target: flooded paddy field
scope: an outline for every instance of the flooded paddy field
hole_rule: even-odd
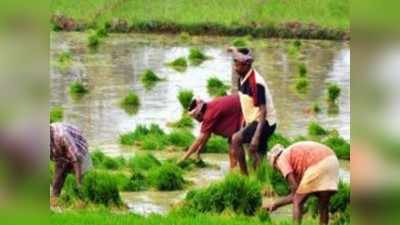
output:
[[[64,121],[75,124],[81,128],[88,139],[91,148],[99,147],[109,156],[131,156],[140,151],[134,147],[120,146],[118,142],[119,134],[132,130],[139,124],[155,123],[168,130],[167,123],[178,120],[182,113],[182,109],[176,97],[180,89],[190,89],[199,97],[210,100],[206,87],[208,78],[217,77],[232,86],[232,60],[226,50],[233,38],[219,37],[192,37],[192,41],[182,42],[177,35],[123,34],[110,34],[95,52],[88,50],[85,33],[60,32],[51,34],[50,58],[53,63],[58,55],[65,50],[73,53],[71,65],[66,69],[61,69],[51,62],[50,75],[50,106],[62,106],[64,110]],[[350,52],[348,42],[324,41],[302,41],[301,60],[307,67],[310,86],[308,93],[300,98],[293,90],[293,84],[298,70],[296,60],[286,51],[292,41],[271,39],[258,39],[250,41],[255,57],[255,67],[266,80],[273,96],[278,118],[278,132],[290,137],[306,134],[309,121],[317,121],[328,129],[337,129],[340,135],[349,141],[350,135]],[[187,191],[160,192],[151,191],[122,193],[123,200],[131,211],[143,214],[154,213],[165,213],[175,204],[184,198]],[[204,154],[203,160],[217,166],[188,172],[184,178],[192,182],[192,187],[207,186],[210,182],[222,179],[229,169],[227,154]],[[184,72],[179,72],[165,65],[178,57],[187,56],[192,46],[201,48],[211,59],[204,61],[200,66],[188,66]],[[326,83],[333,81],[341,86],[341,94],[338,101],[339,111],[335,114],[328,114],[325,101]],[[137,113],[131,116],[119,106],[120,100],[131,90],[137,93],[140,99],[141,105]],[[146,69],[150,69],[166,80],[157,83],[153,89],[147,91],[140,82],[140,76]],[[86,83],[90,91],[79,100],[69,97],[68,88],[70,82],[79,79]],[[341,161],[340,177],[349,183],[350,178],[348,161]],[[161,160],[178,156],[181,152],[155,151],[154,155]],[[306,110],[315,102],[319,102],[323,112],[313,115]],[[196,134],[198,130],[197,125],[192,132]]]

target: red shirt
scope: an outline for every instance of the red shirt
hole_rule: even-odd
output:
[[[229,138],[236,132],[240,129],[242,117],[241,107],[240,100],[238,95],[230,95],[216,98],[213,100],[207,103],[207,107],[204,115],[201,127],[201,133],[212,133],[223,136]]]

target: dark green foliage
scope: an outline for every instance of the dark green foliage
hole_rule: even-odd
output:
[[[316,113],[320,113],[322,110],[318,102],[314,102],[311,108],[312,110],[312,112]]]
[[[296,79],[295,88],[297,92],[297,93],[302,94],[306,94],[308,90],[309,86],[309,80],[305,77],[300,77]]]
[[[93,165],[96,168],[104,169],[115,170],[122,168],[126,164],[125,160],[122,156],[120,157],[113,158],[104,154],[101,150],[97,149],[91,153],[91,157]]]
[[[69,93],[73,96],[82,96],[88,92],[88,90],[81,82],[77,81],[74,81],[70,83],[69,88]]]
[[[119,136],[119,140],[120,144],[125,145],[133,145],[145,135],[148,133],[148,129],[143,125],[138,125],[134,131],[122,134]]]
[[[289,146],[291,143],[291,141],[287,138],[281,134],[276,132],[269,137],[267,147],[268,145],[268,150],[272,149],[276,144],[280,144],[284,146],[285,147]]]
[[[333,103],[335,103],[337,99],[340,95],[341,91],[340,87],[337,84],[333,83],[329,83],[328,85],[327,94],[327,98],[328,102]]]
[[[101,41],[101,37],[95,32],[91,31],[88,36],[88,47],[92,48],[93,49],[97,49]]]
[[[189,51],[189,60],[192,65],[197,65],[201,64],[201,63],[209,58],[209,57],[204,54],[199,48],[191,48]]]
[[[336,154],[338,158],[343,159],[349,160],[350,158],[350,144],[344,139],[338,135],[330,135],[328,138],[323,141],[323,145],[324,144],[330,147]]]
[[[106,28],[104,27],[102,28],[101,28],[96,31],[96,35],[100,38],[103,38],[108,37],[108,33]]]
[[[129,91],[127,96],[124,97],[121,102],[120,105],[128,114],[136,114],[140,106],[140,100],[138,96],[135,92],[131,91]]]
[[[187,170],[191,170],[195,168],[205,168],[209,165],[202,160],[201,159],[197,160],[192,159],[188,159],[183,161],[182,161],[177,164],[181,169]]]
[[[296,40],[292,42],[292,45],[297,48],[298,48],[299,50],[302,45],[301,41],[300,40]]]
[[[141,76],[140,75],[140,79],[142,83],[146,89],[150,89],[155,86],[156,82],[161,81],[163,80],[155,74],[152,70],[145,70]]]
[[[161,162],[151,154],[149,153],[141,153],[143,154],[138,154],[134,156],[130,161],[129,159],[128,165],[132,172],[136,172],[147,171],[150,169],[155,168],[161,166]]]
[[[159,190],[164,191],[181,190],[183,187],[185,182],[183,178],[183,173],[181,169],[175,164],[166,162],[167,163],[165,163],[159,167],[155,167],[151,169],[148,176],[150,184]]]
[[[181,118],[177,121],[170,124],[171,127],[178,128],[193,128],[194,126],[193,118],[186,114],[183,114]]]
[[[298,67],[299,76],[305,78],[307,75],[307,69],[305,64],[303,63],[301,64],[299,64]]]
[[[168,136],[168,140],[170,144],[175,146],[182,147],[188,147],[191,145],[195,138],[192,133],[191,131],[183,129],[173,129]]]
[[[316,122],[310,122],[309,126],[308,127],[308,134],[311,136],[323,136],[328,134],[328,131],[324,129],[321,125]]]
[[[176,70],[176,71],[180,72],[184,72],[186,69],[188,65],[187,66],[187,62],[185,58],[184,57],[180,57],[178,58],[173,61],[167,64],[170,66]]]
[[[212,184],[206,188],[192,191],[187,194],[186,200],[190,208],[192,208],[200,212],[212,212],[219,213],[227,209],[229,209],[239,214],[254,215],[262,203],[262,197],[260,191],[260,187],[259,183],[246,177],[236,174],[230,174],[225,177],[224,181]]]
[[[111,205],[121,205],[122,202],[119,193],[117,182],[115,178],[111,174],[103,172],[97,171],[89,171],[84,177],[82,184],[82,193],[85,200],[98,204]]]
[[[224,96],[226,95],[226,91],[229,89],[229,85],[224,84],[221,80],[216,77],[212,77],[208,79],[207,84],[207,90],[209,95],[212,96]]]
[[[78,199],[82,199],[83,197],[83,195],[81,191],[78,187],[75,176],[72,174],[68,174],[64,183],[63,190],[62,188],[62,193],[60,196],[60,200],[64,203],[69,204],[73,202]]]
[[[50,123],[59,122],[63,120],[64,109],[60,106],[54,106],[56,107],[52,107],[52,109],[50,111]]]
[[[192,90],[183,89],[181,90],[180,90],[177,97],[181,105],[184,110],[187,110],[191,101],[192,100],[194,95],[193,94]]]
[[[267,168],[268,173],[269,181],[274,191],[280,196],[288,195],[290,192],[290,190],[287,182],[280,172],[273,168],[269,166]]]
[[[133,172],[133,173],[128,182],[124,187],[123,190],[126,191],[141,191],[146,190],[148,185],[147,182],[146,177],[140,172]]]
[[[227,139],[220,136],[213,135],[208,141],[205,147],[204,152],[207,153],[227,153],[229,150],[229,145]]]
[[[270,217],[270,213],[266,210],[265,209],[261,209],[257,211],[257,216],[258,218],[261,222],[270,223],[272,222]]]
[[[332,196],[330,200],[329,211],[331,214],[335,214],[336,216],[333,221],[333,224],[342,225],[349,224],[350,220],[350,207],[351,209],[350,202],[351,192],[350,185],[340,181],[337,193]],[[313,196],[306,202],[305,207],[306,212],[309,212],[314,218],[318,216],[318,201],[317,197]]]

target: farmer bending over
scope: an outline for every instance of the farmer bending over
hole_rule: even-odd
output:
[[[329,203],[331,196],[338,190],[339,172],[339,162],[334,152],[327,146],[311,141],[303,141],[294,144],[285,149],[280,145],[274,146],[267,156],[269,163],[276,169],[280,171],[287,181],[290,187],[291,194],[277,201],[265,208],[271,212],[282,206],[293,203],[293,220],[298,223],[301,223],[304,203],[310,195],[314,195],[319,199],[318,207],[321,225],[327,225],[329,220]]]
[[[201,127],[200,134],[181,159],[181,161],[185,160],[190,157],[193,153],[197,153],[197,158],[200,158],[200,152],[207,142],[212,133],[222,136],[228,139],[229,144],[232,136],[232,135],[240,129],[241,118],[241,114],[239,97],[235,94],[230,96],[225,96],[216,98],[209,102],[205,102],[200,99],[193,99],[188,109],[189,115],[201,123]],[[230,147],[229,155],[231,168],[235,167],[237,164]]]
[[[234,62],[233,66],[234,70],[240,77],[238,86],[240,99],[241,109],[243,114],[245,125],[242,129],[233,135],[232,140],[232,147],[238,160],[241,171],[244,174],[248,174],[245,157],[245,153],[241,144],[249,143],[250,154],[252,157],[254,170],[258,166],[260,159],[265,156],[267,149],[267,144],[268,138],[272,135],[276,128],[276,120],[275,111],[271,95],[268,86],[264,79],[252,66],[253,58],[249,49],[245,48],[230,48],[229,51],[232,52]]]
[[[66,177],[70,172],[74,172],[78,186],[81,184],[82,176],[89,168],[91,165],[91,160],[88,151],[88,147],[86,139],[82,135],[81,131],[77,127],[63,123],[52,123],[50,126],[50,159],[55,162],[55,171],[52,185],[51,202],[54,206],[57,197],[60,195]]]

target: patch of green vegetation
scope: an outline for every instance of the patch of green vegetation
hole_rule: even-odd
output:
[[[257,211],[257,216],[260,222],[271,224],[272,224],[272,220],[271,219],[270,214],[267,210],[261,209]]]
[[[276,144],[280,144],[285,147],[287,147],[292,143],[291,140],[279,133],[276,132],[270,136],[268,140],[267,147],[268,145],[268,150],[272,149]]]
[[[151,70],[145,70],[141,76],[140,75],[140,79],[142,83],[145,88],[146,89],[150,89],[155,86],[155,85],[158,81],[162,81],[163,79],[159,77]]]
[[[194,4],[188,0],[178,0],[154,1],[150,2],[143,0],[110,3],[103,0],[91,0],[84,3],[80,2],[78,8],[75,1],[61,0],[51,2],[51,14],[61,14],[82,26],[76,26],[76,30],[88,27],[91,23],[100,25],[111,24],[110,30],[116,32],[128,32],[132,31],[151,32],[168,32],[172,33],[187,32],[194,34],[242,35],[250,34],[256,37],[306,38],[333,39],[345,39],[350,26],[349,13],[350,4],[348,0],[326,1],[309,0],[306,5],[303,0],[292,0],[289,5],[286,1],[273,0],[266,2],[260,1],[223,0],[201,4]],[[165,10],[172,6],[174,6],[174,10]],[[98,13],[100,9],[106,9],[99,15]],[[65,27],[57,24],[59,28]]]
[[[118,206],[122,204],[122,201],[119,192],[117,183],[114,177],[110,174],[105,172],[95,171],[89,171],[84,177],[81,189],[85,200],[98,204],[111,205],[116,205]]]
[[[181,89],[183,90],[180,90],[177,97],[183,109],[186,110],[188,109],[191,102],[194,96],[192,90],[185,89]]]
[[[241,37],[240,38],[236,38],[232,41],[232,45],[235,47],[240,48],[248,47],[248,39]]]
[[[166,162],[159,167],[155,167],[150,170],[149,173],[148,177],[150,184],[156,188],[161,191],[166,191],[179,190],[183,189],[184,183],[185,185],[185,181],[183,178],[183,171],[175,164]]]
[[[268,170],[267,168],[268,173],[269,181],[275,193],[276,193],[280,196],[288,195],[290,192],[289,186],[287,182],[281,173],[275,169],[269,166],[269,163],[268,165]]]
[[[129,179],[128,183],[123,187],[123,190],[126,191],[131,191],[133,192],[146,190],[148,186],[148,183],[145,176],[140,172],[133,172],[133,173]]]
[[[63,107],[59,106],[54,106],[56,107],[52,107],[50,111],[50,123],[59,122],[63,120],[64,111]]]
[[[168,135],[168,140],[170,144],[176,146],[185,148],[190,146],[194,140],[195,138],[192,133],[191,131],[183,129],[173,129]]]
[[[163,133],[156,133],[150,132],[142,138],[140,142],[140,148],[143,150],[162,150],[166,148],[169,145],[169,141],[167,136]]]
[[[322,111],[321,107],[318,102],[314,102],[311,107],[312,112],[318,114],[316,113],[320,113]]]
[[[228,141],[224,138],[219,136],[213,135],[208,141],[205,147],[204,148],[204,152],[207,153],[227,153],[229,150],[229,146]]]
[[[230,87],[230,86],[223,83],[223,81],[222,81],[216,77],[212,77],[207,80],[207,90],[209,95],[212,96],[225,96],[227,91]]]
[[[298,69],[299,77],[303,78],[307,77],[307,68],[305,64],[303,63],[302,63],[298,65]]]
[[[78,81],[74,81],[70,83],[69,87],[69,91],[70,95],[74,97],[78,97],[78,98],[84,95],[89,92],[89,91],[82,82]]]
[[[186,170],[191,170],[195,168],[205,168],[210,166],[207,163],[200,159],[198,160],[192,159],[188,159],[183,161],[182,161],[177,164],[181,169]]]
[[[133,158],[132,158],[129,160],[128,165],[132,172],[140,172],[147,171],[153,168],[155,168],[161,166],[161,162],[155,157],[152,154],[148,153],[143,153],[135,155]]]
[[[186,114],[183,114],[181,118],[177,121],[171,123],[168,125],[174,128],[193,128],[194,126],[193,118]]]
[[[327,89],[327,101],[330,103],[336,103],[337,100],[340,95],[341,91],[340,86],[334,83],[329,83]]]
[[[184,57],[180,57],[167,64],[168,65],[174,69],[179,72],[184,72],[187,68],[188,65],[186,59]]]
[[[331,135],[323,141],[323,145],[324,144],[328,146],[335,152],[338,158],[348,160],[350,159],[350,144],[344,139],[338,135]]]
[[[69,51],[65,51],[61,52],[58,56],[57,61],[58,65],[61,69],[65,69],[65,68],[69,67],[70,63],[71,64],[73,56],[71,52]]]
[[[183,42],[187,42],[191,40],[191,37],[189,33],[185,32],[181,32],[179,36],[181,41]]]
[[[324,136],[328,134],[328,131],[321,126],[321,125],[316,122],[312,121],[314,122],[310,122],[308,126],[308,135],[311,136],[317,137],[320,136]]]
[[[204,61],[210,58],[202,52],[201,49],[197,48],[191,48],[189,51],[189,60],[192,65],[199,65]]]
[[[135,114],[138,112],[140,105],[140,100],[138,96],[135,92],[131,91],[129,91],[127,96],[124,97],[120,103],[120,105],[129,115]]]
[[[121,156],[117,157],[113,157],[115,158],[105,155],[100,149],[96,149],[90,154],[91,156],[92,162],[94,167],[98,169],[118,170],[126,166],[126,160]]]
[[[212,184],[206,188],[190,191],[186,197],[187,207],[188,207],[200,212],[211,212],[220,213],[228,209],[233,210],[235,213],[249,215],[254,215],[262,203],[261,189],[260,184],[256,181],[252,180],[247,177],[232,173],[232,174],[227,175],[223,181]]]
[[[343,225],[350,224],[350,209],[351,207],[350,202],[351,192],[350,185],[340,181],[337,193],[332,196],[330,200],[329,211],[332,215],[332,224]],[[318,215],[318,198],[313,196],[306,202],[305,207],[305,211],[311,214],[315,219]]]
[[[295,225],[289,220],[270,223],[266,221],[262,221],[258,218],[233,215],[219,214],[205,214],[191,210],[181,210],[181,212],[177,210],[166,215],[152,214],[144,216],[131,213],[115,213],[110,210],[82,210],[78,211],[67,211],[60,213],[50,212],[50,218],[51,224],[74,225],[117,225],[136,224],[144,225],[142,224],[151,225],[189,225],[187,224],[196,225]],[[316,222],[305,219],[302,223],[304,225],[317,225]]]
[[[141,124],[137,125],[134,131],[123,134],[120,135],[120,144],[125,145],[133,145],[139,140],[149,133],[149,129],[144,125]]]
[[[306,94],[308,92],[309,86],[309,82],[308,78],[304,77],[300,77],[296,79],[295,88],[297,92],[297,93],[302,94]]]
[[[98,33],[92,30],[89,30],[87,42],[88,47],[90,47],[92,49],[97,49],[100,44],[102,38],[97,34]]]
[[[119,193],[117,181],[114,176],[106,172],[100,171],[92,170],[85,174],[83,178],[82,184],[79,189],[77,185],[73,174],[68,175],[64,186],[62,195],[60,197],[61,201],[65,203],[71,203],[77,200],[81,200],[87,202],[109,206],[120,206],[122,203]]]

